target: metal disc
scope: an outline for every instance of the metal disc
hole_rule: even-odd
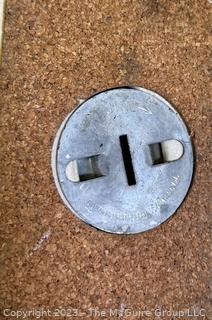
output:
[[[193,170],[193,155],[191,141],[184,122],[172,106],[164,99],[157,94],[146,89],[125,87],[111,89],[97,94],[82,102],[63,122],[55,138],[52,153],[52,166],[55,182],[60,195],[65,204],[74,214],[87,223],[99,229],[109,232],[121,234],[129,234],[141,232],[151,229],[161,224],[173,214],[182,202],[190,186]]]

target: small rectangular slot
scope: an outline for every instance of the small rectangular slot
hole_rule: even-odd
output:
[[[122,153],[125,169],[126,174],[129,187],[130,186],[135,185],[136,183],[135,175],[132,161],[128,139],[127,135],[122,135],[119,137]]]
[[[102,177],[107,175],[108,171],[108,168],[106,160],[104,156],[99,154],[93,156],[76,159],[69,162],[66,167],[66,177],[72,182],[81,182],[98,178]]]
[[[154,165],[161,164],[167,162],[164,159],[162,147],[161,143],[153,143],[155,144],[150,144],[149,146],[152,160],[152,164]]]
[[[170,140],[165,140],[161,142],[155,143],[149,145],[152,160],[152,164],[154,165],[172,162],[177,160],[181,158],[183,155],[184,151],[183,144],[179,141],[175,139],[168,139]]]
[[[84,181],[93,179],[104,176],[100,169],[99,166],[99,162],[100,156],[98,155],[94,156],[80,159],[77,161],[80,181]]]

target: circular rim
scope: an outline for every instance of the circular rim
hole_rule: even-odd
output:
[[[97,230],[103,231],[107,233],[121,235],[130,235],[137,234],[149,231],[153,229],[157,228],[168,220],[174,215],[181,205],[185,199],[187,195],[190,188],[193,176],[194,165],[193,150],[192,142],[188,130],[182,117],[170,103],[164,98],[157,93],[151,90],[142,87],[134,86],[121,86],[117,87],[113,87],[108,89],[103,90],[92,95],[85,99],[74,108],[65,118],[59,128],[56,134],[53,144],[51,155],[51,164],[53,175],[54,181],[59,194],[62,200],[68,209],[82,221]],[[58,175],[57,168],[57,152],[59,145],[60,138],[64,130],[69,119],[82,105],[95,96],[108,91],[115,90],[119,89],[126,89],[139,90],[143,92],[151,95],[165,104],[171,109],[180,120],[182,122],[184,129],[189,137],[189,141],[191,145],[192,152],[191,167],[191,176],[190,174],[187,190],[180,204],[175,211],[168,217],[158,225],[151,227],[144,231],[128,232],[110,231],[100,227],[93,225],[88,221],[80,216],[77,212],[69,202],[66,197],[62,190]]]

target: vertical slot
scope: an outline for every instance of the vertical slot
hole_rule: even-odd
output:
[[[119,137],[123,160],[125,168],[126,175],[127,177],[128,185],[131,186],[136,184],[135,174],[134,172],[132,160],[129,146],[128,139],[127,135],[122,135]]]

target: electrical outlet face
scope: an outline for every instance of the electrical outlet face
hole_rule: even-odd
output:
[[[107,90],[99,93],[82,102],[63,122],[55,138],[52,153],[52,166],[55,183],[60,195],[67,207],[81,219],[90,225],[108,232],[120,234],[131,234],[146,231],[159,225],[169,218],[181,204],[189,188],[193,172],[193,153],[190,138],[183,120],[170,104],[156,93],[142,88],[121,87]]]

